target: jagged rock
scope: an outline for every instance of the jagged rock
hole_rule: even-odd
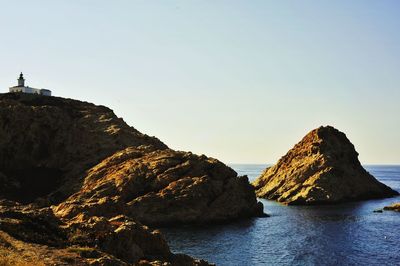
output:
[[[145,261],[152,263],[160,262],[164,265],[210,265],[206,262],[194,259],[188,256],[172,253],[160,232],[156,230],[151,230],[147,227],[129,218],[122,215],[111,218],[81,215],[64,222],[58,219],[49,208],[37,209],[30,205],[21,205],[7,201],[0,201],[0,253],[6,253],[25,254],[27,261],[43,261],[43,257],[47,258],[43,265],[130,265]]]
[[[324,204],[378,198],[390,197],[399,194],[387,186],[378,181],[362,167],[358,159],[358,155],[353,145],[347,138],[345,134],[330,126],[317,128],[309,133],[272,167],[267,168],[253,184],[256,189],[257,196],[278,201],[287,204]]]
[[[389,206],[384,207],[384,210],[387,210],[400,212],[400,203],[395,203]]]
[[[71,218],[83,212],[92,215],[115,215],[121,213],[150,225],[165,225],[177,223],[199,223],[224,221],[241,217],[251,216],[255,213],[262,213],[262,205],[258,204],[254,196],[253,190],[246,177],[237,178],[236,173],[217,160],[184,152],[177,152],[169,149],[153,151],[143,146],[142,148],[128,148],[111,156],[90,170],[80,191],[55,208],[55,213],[59,216],[65,218]]]
[[[166,242],[159,231],[151,231],[145,226],[136,222],[129,218],[122,215],[108,219],[104,217],[88,217],[81,215],[73,220],[69,221],[66,227],[72,232],[70,236],[70,243],[75,243],[84,246],[96,246],[101,250],[122,260],[129,263],[135,263],[142,259],[169,259],[172,255]]]

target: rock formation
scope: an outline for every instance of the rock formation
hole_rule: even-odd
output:
[[[174,265],[206,265],[205,261],[197,261],[187,256],[172,254],[161,235],[141,225],[165,225],[183,223],[200,223],[225,222],[244,217],[263,215],[263,205],[256,200],[254,189],[248,182],[247,177],[238,177],[236,172],[215,159],[169,149],[166,145],[156,138],[145,135],[128,125],[108,108],[74,100],[23,94],[2,94],[0,100],[0,199],[5,199],[0,206],[0,232],[15,254],[26,255],[18,246],[24,246],[23,250],[31,250],[35,245],[38,254],[53,254],[51,259],[60,263],[60,257],[78,264],[111,265],[125,265],[139,262],[145,265],[160,265],[164,262]],[[31,261],[42,258],[27,258]]]
[[[63,222],[56,217],[50,208],[37,208],[27,205],[21,205],[15,202],[3,200],[0,203],[0,265],[17,265],[26,262],[22,265],[112,265],[120,266],[134,265],[195,265],[204,266],[209,264],[202,260],[196,260],[184,255],[171,253],[165,240],[157,230],[151,230],[127,217],[122,215],[111,218],[93,216],[89,217],[83,213],[68,222]]]
[[[384,207],[384,210],[395,211],[400,212],[400,203],[395,203],[389,206]]]
[[[83,212],[93,215],[98,215],[106,213],[111,216],[122,213],[149,225],[165,225],[181,223],[194,223],[221,222],[228,219],[250,216],[258,212],[261,213],[262,206],[257,204],[253,190],[246,177],[236,177],[236,173],[217,160],[184,152],[178,152],[168,149],[161,150],[145,147],[135,148],[131,147],[116,153],[89,170],[81,189],[55,208],[55,213],[60,217],[71,218]]]
[[[170,149],[158,139],[142,134],[115,116],[111,110],[105,107],[68,99],[21,94],[6,94],[0,96],[0,178],[4,184],[0,189],[0,197],[24,203],[34,202],[43,206],[57,205],[56,215],[70,219],[82,211],[92,214],[110,217],[120,214],[124,214],[148,224],[157,224],[228,221],[236,218],[262,215],[262,205],[256,201],[254,189],[248,182],[246,177],[238,177],[235,171],[216,160],[205,156],[198,156],[188,152],[178,152]]]
[[[330,126],[316,128],[309,133],[272,167],[267,168],[253,184],[259,197],[275,200],[286,204],[301,205],[326,204],[386,197],[390,197],[399,194],[397,192],[378,181],[362,167],[358,159],[358,155],[353,145],[347,138],[345,134]]]

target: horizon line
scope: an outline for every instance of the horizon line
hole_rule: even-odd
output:
[[[361,165],[366,166],[400,166],[400,163],[361,163]],[[236,162],[234,163],[228,162],[227,165],[262,165],[271,166],[276,164],[278,163],[247,163],[249,162],[241,163]]]

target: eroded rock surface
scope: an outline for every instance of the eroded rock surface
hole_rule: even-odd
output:
[[[353,145],[347,138],[345,134],[330,126],[316,128],[309,133],[272,167],[267,168],[257,180],[253,184],[259,197],[275,200],[287,204],[324,204],[378,198],[390,197],[399,194],[387,186],[378,181],[362,167],[358,159],[358,154]]]
[[[60,221],[53,213],[50,208],[40,208],[30,205],[20,205],[14,202],[1,200],[0,205],[0,253],[17,254],[13,257],[20,257],[22,261],[40,263],[45,265],[139,265],[147,263],[156,264],[160,262],[164,265],[210,265],[202,260],[196,260],[188,256],[171,253],[163,236],[156,230],[152,230],[128,217],[121,215],[110,218],[95,216],[78,215],[74,220]]]
[[[71,218],[82,212],[92,215],[104,214],[113,215],[121,213],[150,225],[166,225],[180,223],[194,223],[217,222],[260,214],[262,214],[262,205],[256,202],[253,190],[246,177],[237,177],[235,172],[217,160],[184,152],[179,152],[168,149],[160,150],[144,147],[128,148],[111,156],[88,171],[84,184],[81,190],[55,208],[55,213],[59,216],[65,218]]]

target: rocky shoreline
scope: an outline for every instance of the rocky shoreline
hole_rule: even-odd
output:
[[[240,219],[265,216],[262,203],[257,201],[257,196],[291,205],[316,205],[395,196],[397,192],[378,181],[361,166],[355,148],[343,133],[329,126],[316,129],[309,133],[272,167],[267,168],[257,180],[250,184],[246,176],[240,176],[232,169],[216,159],[187,152],[173,150],[156,138],[141,133],[116,116],[110,108],[70,99],[22,94],[0,94],[0,207],[0,264],[13,265],[190,265],[212,265],[205,261],[181,254],[173,254],[162,234],[154,228],[161,226],[175,226],[185,224],[205,225],[217,223],[227,223]],[[400,211],[400,203],[383,208],[387,210]]]

